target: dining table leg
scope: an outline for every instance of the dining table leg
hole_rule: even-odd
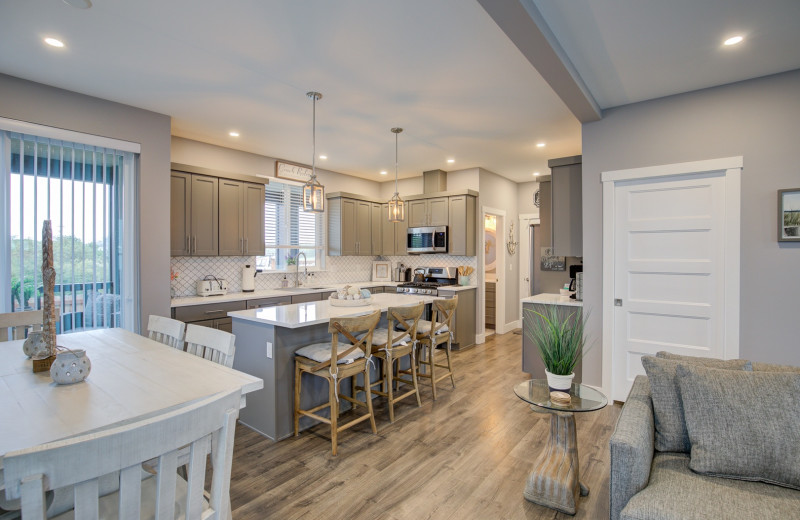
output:
[[[546,446],[535,462],[527,481],[524,496],[529,501],[552,508],[571,515],[576,513],[577,496],[587,496],[590,489],[579,481],[579,463],[574,414],[569,412],[548,411],[550,415],[550,435]]]

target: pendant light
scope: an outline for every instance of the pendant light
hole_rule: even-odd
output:
[[[313,100],[312,145],[312,171],[311,176],[303,187],[303,210],[307,212],[324,212],[324,187],[317,180],[315,168],[316,151],[315,146],[315,113],[316,101],[322,98],[322,93],[311,91],[306,95]]]
[[[388,203],[388,220],[391,222],[401,222],[405,220],[405,202],[400,198],[397,185],[398,179],[398,134],[402,132],[404,129],[395,127],[390,130],[395,134],[396,145],[395,154],[396,158],[395,165],[395,192],[394,194]]]

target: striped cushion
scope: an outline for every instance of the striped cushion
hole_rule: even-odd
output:
[[[379,328],[374,330],[373,334],[372,343],[375,346],[384,346],[388,341],[388,333],[387,329],[383,328]],[[393,346],[407,345],[408,336],[404,336],[403,339],[394,342]],[[367,333],[365,333],[358,336],[359,340],[363,339]]]
[[[420,320],[418,324],[417,333],[420,334],[429,334],[431,329],[431,321],[425,320]],[[440,334],[449,331],[448,325],[444,325],[436,331],[436,334]]]
[[[308,358],[320,363],[331,360],[331,342],[325,343],[318,343],[302,347],[295,352],[296,355]],[[338,360],[337,364],[349,364],[360,358],[365,357],[362,350],[358,348],[346,356]],[[344,351],[348,349],[349,345],[339,345],[340,351]]]

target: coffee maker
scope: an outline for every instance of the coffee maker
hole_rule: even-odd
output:
[[[582,277],[583,265],[580,264],[576,265],[569,266],[570,278],[569,290],[574,292],[569,298],[580,300],[582,300],[582,280],[580,284],[578,282],[579,274],[581,279]],[[578,287],[580,285],[580,291]],[[579,291],[581,294],[578,294]]]

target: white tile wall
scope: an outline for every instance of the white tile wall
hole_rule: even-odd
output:
[[[314,273],[305,281],[301,272],[300,277],[304,285],[318,284],[322,285],[331,284],[367,281],[371,279],[372,261],[382,259],[391,261],[394,268],[399,261],[407,267],[445,267],[470,266],[477,269],[477,257],[468,257],[444,255],[407,255],[409,256],[371,257],[352,256],[340,257],[326,257],[326,270]],[[255,264],[255,256],[247,257],[171,257],[171,269],[178,274],[178,278],[171,283],[175,296],[190,296],[195,294],[195,282],[209,275],[228,280],[228,292],[241,292],[241,270],[245,264]],[[261,273],[256,276],[255,290],[262,290],[280,287],[284,274],[292,283],[296,277],[293,270],[288,273]],[[472,273],[470,283],[477,283],[477,272]]]

